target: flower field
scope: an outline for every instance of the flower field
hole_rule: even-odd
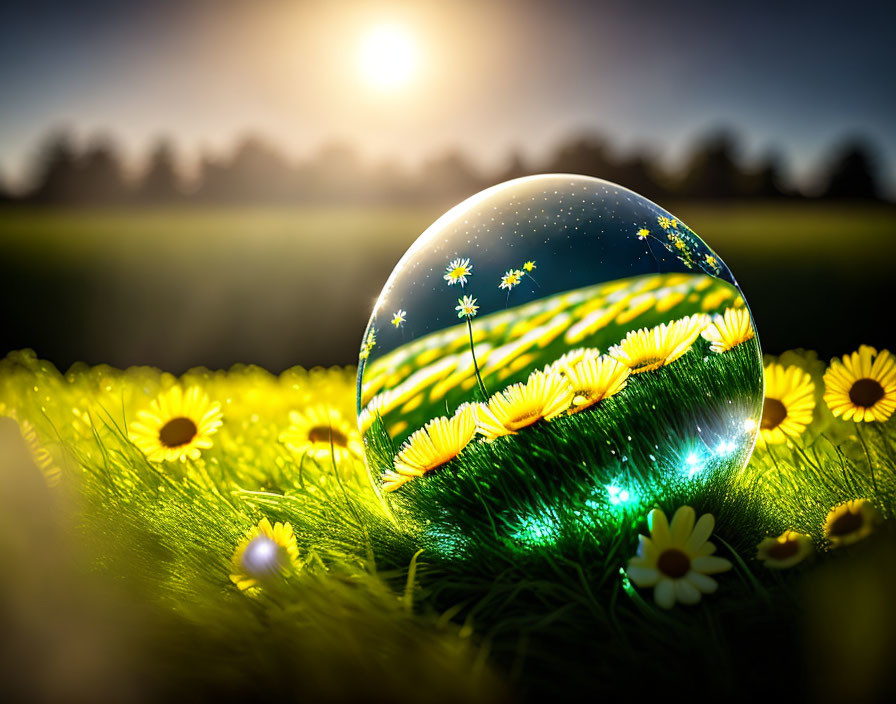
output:
[[[425,533],[380,502],[361,458],[360,436],[354,424],[354,369],[291,369],[278,376],[250,366],[217,373],[197,368],[178,378],[154,369],[75,366],[64,374],[27,352],[13,353],[0,364],[0,413],[18,421],[23,433],[19,460],[5,454],[5,476],[44,477],[40,501],[67,507],[57,518],[77,538],[76,565],[55,575],[71,599],[85,589],[82,574],[117,587],[111,602],[153,625],[137,643],[128,642],[160,692],[218,692],[226,670],[229,693],[351,697],[372,691],[394,701],[413,701],[425,687],[461,700],[500,701],[511,691],[529,700],[556,691],[625,692],[638,677],[675,687],[694,684],[664,653],[686,653],[713,692],[744,692],[787,683],[788,672],[744,666],[745,659],[773,649],[802,663],[824,663],[805,686],[873,691],[886,681],[886,635],[896,617],[889,603],[894,552],[896,364],[888,352],[865,348],[828,364],[801,350],[765,360],[783,370],[767,388],[759,446],[744,471],[710,481],[683,481],[664,486],[647,502],[636,476],[599,474],[602,462],[580,468],[600,482],[604,494],[575,500],[587,512],[557,511],[555,500],[582,485],[571,478],[595,451],[553,435],[549,423],[477,446],[470,461],[490,466],[493,477],[478,491],[463,473],[435,472],[431,482],[413,480],[392,495],[420,487],[419,512],[456,478],[452,517],[438,517],[446,534]],[[554,466],[570,465],[535,496],[526,466],[545,461],[546,449]],[[24,526],[35,509],[8,490],[3,499],[4,515]],[[11,553],[3,556],[11,575],[27,575],[34,558]],[[508,440],[524,440],[524,450],[494,458]],[[498,496],[518,497],[499,512],[488,509]],[[3,423],[4,447],[11,448],[15,425]],[[571,425],[584,422],[584,411],[553,421]],[[857,685],[852,674],[857,661],[868,675]],[[656,371],[637,375],[649,384]],[[686,363],[687,355],[658,373]]]

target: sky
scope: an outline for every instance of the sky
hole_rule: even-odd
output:
[[[539,175],[497,185],[466,200],[442,216],[409,249],[393,271],[376,303],[371,321],[377,341],[370,362],[406,343],[442,329],[463,325],[456,308],[461,296],[471,295],[480,309],[475,314],[480,318],[537,300],[595,285],[650,274],[704,274],[736,284],[733,276],[717,255],[685,228],[667,230],[680,236],[688,251],[687,265],[682,254],[670,244],[658,223],[661,217],[679,223],[672,214],[631,191],[608,182],[584,176]],[[520,282],[509,290],[499,287],[506,273],[523,270],[526,260],[535,265],[533,272],[523,274]],[[470,265],[467,280],[450,282],[444,276],[459,262]],[[407,313],[400,327],[390,322],[399,309]],[[636,236],[642,228],[654,232],[650,238]]]
[[[451,147],[462,148],[481,167],[499,166],[513,149],[534,160],[543,157],[566,135],[593,130],[608,136],[620,151],[646,147],[664,164],[677,164],[697,136],[723,124],[740,130],[747,159],[774,148],[784,154],[797,181],[810,185],[814,169],[828,158],[835,140],[859,132],[874,141],[891,192],[896,188],[896,100],[891,74],[896,62],[893,3],[857,1],[836,4],[819,2],[591,2],[514,0],[425,2],[228,0],[35,2],[2,5],[0,18],[0,174],[13,183],[25,182],[28,163],[50,129],[68,126],[84,142],[102,133],[114,137],[133,164],[139,162],[157,136],[173,137],[188,167],[203,153],[225,154],[237,137],[250,132],[263,135],[298,159],[335,140],[351,142],[365,155],[411,165]],[[363,51],[372,33],[383,27],[394,29],[404,47],[402,80],[380,81],[365,68]]]

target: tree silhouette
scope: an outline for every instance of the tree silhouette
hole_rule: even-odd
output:
[[[78,175],[78,185],[75,202],[94,205],[119,205],[127,199],[128,193],[116,147],[113,141],[107,137],[99,137],[93,141],[79,162]]]
[[[456,202],[474,194],[479,190],[488,185],[476,171],[464,154],[457,150],[451,150],[424,162],[421,170],[422,176],[421,180],[420,197],[426,200],[434,202]]]
[[[635,153],[617,165],[614,173],[618,183],[648,198],[655,199],[661,198],[666,191],[657,178],[657,171],[650,156],[645,153]]]
[[[823,194],[825,198],[868,200],[880,198],[880,190],[877,180],[877,171],[872,148],[861,138],[851,138],[844,142],[836,152],[830,168]]]
[[[177,170],[177,162],[175,148],[170,139],[162,138],[157,141],[151,152],[147,169],[141,180],[137,194],[138,199],[142,202],[153,204],[166,204],[176,202],[182,199],[183,193],[179,176]]]
[[[34,188],[30,195],[32,199],[40,203],[53,204],[73,203],[77,198],[81,187],[77,153],[75,149],[72,136],[68,131],[61,130],[50,134],[39,149],[35,165]]]
[[[679,194],[686,197],[703,198],[732,198],[743,194],[745,188],[744,175],[737,161],[738,141],[733,132],[727,129],[720,129],[698,141],[689,159],[678,187]]]
[[[617,180],[617,169],[610,157],[607,146],[607,142],[603,137],[596,135],[585,135],[574,137],[558,145],[553,157],[546,166],[548,171],[558,173],[571,173],[588,175],[612,181]]]
[[[294,172],[282,155],[259,136],[250,135],[241,139],[230,160],[219,160],[206,156],[201,160],[199,198],[220,203],[270,203],[287,201],[293,194]]]
[[[494,180],[496,184],[536,173],[527,164],[519,149],[514,148],[511,152],[505,168],[498,173]]]
[[[743,195],[757,198],[770,199],[780,197],[788,194],[784,186],[785,180],[783,170],[783,159],[778,151],[768,151],[762,157],[756,166],[743,176]]]

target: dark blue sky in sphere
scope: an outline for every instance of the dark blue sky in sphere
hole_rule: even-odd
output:
[[[470,295],[477,299],[478,317],[582,287],[646,274],[681,272],[714,274],[731,283],[736,283],[722,260],[698,238],[688,241],[696,266],[692,269],[662,244],[669,241],[657,220],[661,215],[674,219],[674,215],[629,190],[601,180],[583,176],[553,175],[523,178],[494,187],[457,206],[430,227],[410,249],[390,277],[373,318],[377,341],[371,360],[419,337],[463,322],[454,310],[460,296]],[[470,258],[473,272],[464,286],[444,280],[447,265],[456,258]],[[508,293],[498,287],[507,269],[522,269],[526,260],[534,260],[537,268]],[[389,323],[398,308],[407,312],[405,323],[398,329]],[[704,264],[707,253],[718,260],[717,271]],[[637,233],[643,227],[653,235],[641,240]]]

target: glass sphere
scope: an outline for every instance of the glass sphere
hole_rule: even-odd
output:
[[[361,344],[358,379],[358,414],[371,480],[397,518],[437,551],[455,555],[476,553],[467,527],[490,523],[489,534],[501,544],[521,547],[557,542],[635,511],[643,513],[662,496],[685,496],[708,483],[726,482],[747,463],[753,448],[763,404],[762,359],[752,317],[735,279],[720,257],[676,216],[629,190],[596,178],[557,174],[520,178],[487,189],[451,209],[424,232],[395,267],[376,304]]]

